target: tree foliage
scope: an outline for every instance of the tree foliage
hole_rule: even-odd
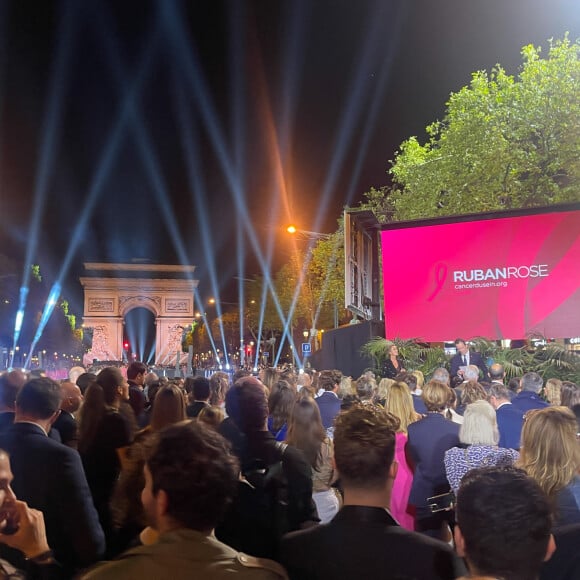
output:
[[[294,302],[291,325],[296,330],[325,329],[332,328],[334,324],[334,311],[336,306],[339,324],[349,318],[344,306],[344,243],[342,226],[328,238],[319,240],[312,246],[297,250],[272,277],[272,285],[276,299],[268,288],[264,294],[265,278],[257,277],[246,286],[245,294],[249,303],[246,313],[245,325],[249,330],[253,338],[257,343],[260,321],[260,315],[263,309],[261,340],[280,336]]]
[[[550,42],[547,58],[541,58],[541,49],[530,45],[522,49],[523,64],[517,77],[510,75],[498,64],[491,72],[479,71],[474,73],[469,85],[451,95],[443,121],[436,121],[427,127],[428,141],[422,145],[415,136],[402,143],[390,170],[397,188],[384,198],[383,212],[394,210],[395,219],[400,220],[546,205],[578,200],[580,187],[580,42],[572,43],[567,36],[562,40]],[[369,202],[379,206],[376,190],[366,195]]]

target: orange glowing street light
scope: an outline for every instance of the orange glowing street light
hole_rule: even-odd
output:
[[[300,229],[293,225],[289,225],[286,229],[287,233],[298,236],[305,239],[315,240],[328,239],[333,235],[324,233],[311,231]]]

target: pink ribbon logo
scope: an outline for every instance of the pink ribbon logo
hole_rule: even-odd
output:
[[[432,301],[442,289],[446,279],[448,270],[447,265],[443,263],[439,263],[435,269],[435,287],[432,293],[428,296],[427,301]]]

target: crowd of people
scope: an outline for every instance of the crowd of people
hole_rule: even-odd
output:
[[[73,376],[61,383],[15,370],[0,375],[0,577],[56,579],[78,577],[87,579],[224,577],[313,579],[358,578],[416,579],[494,578],[514,580],[580,579],[580,387],[530,372],[507,381],[501,364],[490,366],[461,339],[449,370],[439,367],[428,377],[410,369],[395,347],[390,350],[381,378],[368,371],[356,380],[336,370],[263,369],[257,377],[247,370],[169,380],[155,375],[141,362],[132,362],[124,372],[113,367]]]

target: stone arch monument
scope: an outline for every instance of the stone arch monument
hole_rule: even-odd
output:
[[[158,265],[148,264],[122,264],[84,263],[88,276],[79,278],[84,290],[84,304],[83,327],[93,329],[92,349],[85,355],[85,364],[90,364],[95,360],[122,360],[124,316],[131,310],[138,307],[145,308],[154,314],[156,327],[156,349],[155,364],[174,364],[176,360],[176,352],[181,350],[183,332],[194,320],[194,292],[198,284],[197,280],[192,279],[195,266]]]

